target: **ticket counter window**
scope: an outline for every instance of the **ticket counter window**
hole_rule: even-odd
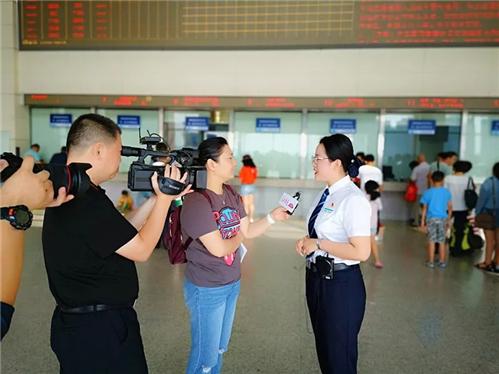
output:
[[[260,177],[277,178],[300,178],[300,143],[301,121],[301,112],[235,112],[234,129],[234,152],[240,168],[242,156],[247,153],[252,157],[258,168]]]
[[[205,139],[207,130],[202,128],[203,121],[210,123],[210,112],[206,111],[165,111],[165,118],[164,131],[165,137],[170,145],[171,149],[178,149],[185,147],[197,148],[200,143]],[[192,125],[189,129],[187,126],[187,122]],[[196,124],[198,124],[198,128],[196,129]]]
[[[89,108],[31,108],[30,112],[31,132],[31,144],[38,143],[41,148],[40,153],[42,158],[45,162],[49,162],[52,156],[56,153],[60,152],[62,146],[66,146],[67,135],[72,122],[81,115],[91,112]],[[22,156],[28,149],[21,149]]]
[[[308,163],[311,156],[315,153],[315,149],[321,138],[325,136],[331,135],[332,131],[336,131],[343,126],[345,134],[351,139],[355,152],[363,152],[366,154],[372,154],[377,158],[377,146],[379,127],[379,113],[346,113],[336,112],[326,113],[322,112],[320,113],[309,113],[307,117],[307,153],[306,158]],[[306,179],[313,179],[313,171],[311,167],[304,168],[307,172]]]
[[[473,163],[473,168],[470,174],[480,183],[486,178],[492,175],[492,168],[495,162],[499,161],[497,149],[499,149],[499,113],[469,113],[463,134],[464,140],[464,145],[462,151],[462,158]]]
[[[136,110],[98,109],[97,113],[112,119],[114,121],[119,125],[122,131],[121,138],[123,145],[137,147],[146,147],[140,144],[139,139],[139,126],[140,128],[140,136],[146,136],[148,131],[152,133],[159,133],[159,116],[157,110]],[[135,157],[122,157],[120,167],[120,172],[128,172],[130,164],[138,159]]]
[[[409,165],[420,153],[424,153],[429,164],[436,160],[437,154],[444,151],[453,151],[459,154],[461,114],[455,113],[420,113],[416,114],[396,113],[390,113],[385,116],[384,130],[384,149],[382,167],[384,174],[385,180],[392,180],[401,181],[406,180],[410,177],[411,171]]]

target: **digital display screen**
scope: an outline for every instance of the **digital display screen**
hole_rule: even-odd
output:
[[[53,95],[37,93],[38,94],[25,94],[24,99],[25,105],[51,107],[92,107],[115,108],[169,108],[182,109],[182,108],[206,110],[224,108],[254,110],[274,110],[297,111],[304,109],[311,110],[330,111],[376,111],[380,109],[396,110],[401,109],[431,111],[439,111],[486,110],[499,111],[499,98],[451,97],[335,97],[328,98],[320,97],[253,97],[231,96],[131,96],[105,95]]]
[[[24,50],[65,49],[253,49],[308,48],[440,46],[499,46],[499,1],[375,1],[369,0],[265,1],[221,0],[205,1],[76,1],[72,0],[48,1],[19,0],[19,47]]]

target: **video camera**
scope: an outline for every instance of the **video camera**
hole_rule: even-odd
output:
[[[170,195],[176,195],[183,191],[187,185],[192,184],[193,188],[205,189],[207,181],[207,174],[204,166],[199,165],[198,158],[198,150],[190,148],[183,148],[179,150],[168,151],[158,150],[157,146],[163,139],[158,135],[150,135],[140,138],[140,143],[146,145],[146,149],[127,146],[122,147],[121,155],[127,157],[138,157],[138,159],[131,164],[128,174],[128,188],[133,191],[152,191],[151,177],[154,172],[158,172],[158,182],[161,192]],[[166,163],[167,164],[178,166],[182,174],[187,172],[188,176],[185,184],[163,176]],[[146,163],[147,156],[156,159],[155,163]],[[156,149],[152,148],[156,145]]]
[[[53,164],[43,165],[35,164],[32,172],[37,173],[43,170],[47,170],[50,173],[49,178],[52,182],[54,191],[54,198],[57,198],[59,187],[65,187],[67,193],[78,197],[87,191],[90,186],[90,179],[85,170],[91,169],[91,164],[85,163],[72,163],[68,165],[57,165]],[[6,152],[1,154],[0,158],[4,159],[8,162],[9,166],[2,171],[0,177],[1,182],[4,182],[18,170],[21,166],[23,159],[20,157],[8,152]]]

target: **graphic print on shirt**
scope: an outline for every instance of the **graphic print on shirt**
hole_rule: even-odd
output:
[[[224,207],[218,212],[213,212],[215,219],[217,223],[217,227],[221,234],[223,239],[229,239],[235,236],[239,233],[240,229],[240,215],[238,211],[230,207]],[[229,267],[233,263],[235,256],[233,252],[232,254],[224,257],[225,262]]]

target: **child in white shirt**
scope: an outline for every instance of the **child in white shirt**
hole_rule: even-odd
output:
[[[380,259],[379,252],[376,240],[376,236],[378,229],[379,212],[382,210],[382,205],[379,190],[380,186],[375,180],[370,180],[365,183],[365,189],[367,196],[366,196],[370,203],[371,207],[371,248],[375,263],[374,264],[376,268],[380,269],[384,266]]]

